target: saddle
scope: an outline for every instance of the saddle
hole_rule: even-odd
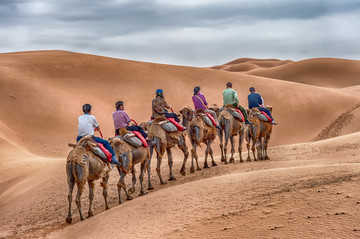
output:
[[[118,136],[117,137],[124,140],[126,142],[135,147],[140,147],[142,146],[146,148],[148,147],[148,145],[145,138],[141,135],[141,133],[137,131],[133,131],[129,132],[127,131],[123,131],[125,132],[120,132],[120,135]]]
[[[103,144],[99,143],[95,143],[98,145],[95,147],[90,147],[90,150],[102,160],[107,163],[111,162],[111,160],[112,154],[105,148]]]
[[[183,130],[183,126],[179,124],[179,123],[174,120],[174,118],[166,118],[166,120],[157,123],[167,132],[170,133],[178,132]]]
[[[267,112],[261,111],[257,112],[254,113],[254,114],[260,121],[270,123],[272,122],[272,119],[265,113]]]
[[[211,114],[207,113],[203,114],[201,116],[204,121],[205,122],[207,126],[211,127],[215,127],[216,124],[215,120]]]
[[[239,122],[244,122],[245,120],[245,118],[240,110],[235,108],[227,108],[227,110],[235,119],[241,121]]]

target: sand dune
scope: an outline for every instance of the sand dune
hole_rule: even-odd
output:
[[[119,238],[233,238],[244,237],[265,238],[270,237],[299,238],[359,238],[360,196],[358,190],[360,182],[359,165],[360,135],[359,131],[360,109],[359,81],[356,77],[359,68],[358,61],[335,59],[314,59],[298,62],[283,61],[275,59],[260,59],[242,58],[211,69],[138,62],[98,56],[60,51],[41,51],[0,54],[0,175],[0,237],[53,238]],[[166,98],[176,111],[187,105],[192,106],[191,98],[193,87],[199,84],[209,103],[222,104],[222,91],[227,81],[232,81],[239,95],[240,103],[245,106],[249,87],[254,86],[263,95],[266,104],[274,106],[273,115],[278,122],[271,139],[270,160],[240,164],[237,155],[235,164],[221,165],[219,157],[215,159],[220,166],[183,176],[179,174],[181,163],[180,150],[175,150],[174,172],[177,180],[163,185],[159,184],[155,171],[155,159],[152,163],[152,175],[155,191],[143,197],[138,197],[119,206],[116,185],[119,176],[115,169],[111,172],[109,184],[109,201],[111,210],[105,212],[99,183],[95,184],[94,217],[81,222],[73,201],[74,225],[65,225],[67,210],[67,188],[65,170],[65,158],[69,150],[66,143],[75,141],[77,129],[77,118],[81,113],[81,106],[85,103],[90,103],[106,137],[114,135],[111,115],[116,100],[124,100],[127,113],[138,122],[147,120],[151,113],[151,100],[157,87],[164,89]],[[87,212],[88,200],[86,191],[83,195],[83,209]],[[169,171],[165,159],[161,169],[164,175]],[[212,146],[218,156],[219,150],[218,141]]]
[[[268,69],[256,69],[248,72],[248,74],[289,81],[302,83],[312,85],[326,87],[340,88],[359,85],[359,80],[358,76],[360,73],[360,61],[331,58],[319,58],[317,59],[312,59],[291,63],[281,66]]]
[[[221,70],[233,72],[245,72],[256,69],[263,68],[263,67],[268,68],[274,67],[290,63],[291,62],[293,62],[289,60],[281,61],[283,60],[273,59],[264,59],[244,58],[240,58],[225,64],[212,67],[210,68]]]

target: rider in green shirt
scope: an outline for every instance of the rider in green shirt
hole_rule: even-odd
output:
[[[226,104],[230,104],[232,105],[236,108],[240,110],[243,114],[245,119],[245,123],[248,124],[252,124],[248,121],[248,117],[247,114],[245,110],[242,106],[240,106],[237,93],[236,90],[232,89],[232,84],[233,83],[229,82],[226,84],[227,90],[226,88],[223,92],[223,101],[224,107]]]

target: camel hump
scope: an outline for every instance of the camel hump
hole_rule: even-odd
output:
[[[224,108],[225,107],[227,109],[232,108],[236,108],[231,104],[225,104]]]
[[[195,115],[201,114],[205,112],[204,111],[203,109],[196,109],[194,113],[195,113]]]
[[[167,120],[166,117],[162,116],[158,116],[153,120],[153,124],[154,122],[155,124],[162,121],[166,121]]]

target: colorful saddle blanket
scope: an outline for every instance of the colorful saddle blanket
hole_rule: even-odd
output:
[[[160,124],[162,128],[166,131],[170,133],[172,133],[176,132],[181,131],[183,130],[183,126],[179,124],[179,123],[174,120],[174,118],[167,118],[167,122]]]
[[[265,122],[271,123],[272,121],[270,117],[263,111],[260,111],[261,113],[256,114],[257,117],[260,121]]]
[[[236,119],[242,122],[246,121],[245,120],[245,118],[242,113],[239,109],[228,109],[228,112]]]
[[[135,131],[131,131],[131,133],[128,133],[123,136],[122,139],[126,142],[135,147],[145,146],[143,147],[147,148],[148,147],[147,143],[145,139],[140,133],[141,132]]]
[[[94,154],[95,154],[99,157],[104,161],[107,162],[111,162],[111,160],[112,154],[105,148],[103,144],[99,143],[97,143],[98,147],[91,147]]]

